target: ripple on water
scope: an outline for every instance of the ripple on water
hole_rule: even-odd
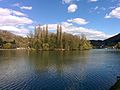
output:
[[[54,57],[48,55],[47,53],[47,58],[50,60],[44,60],[44,59],[46,56],[42,56],[41,54],[37,56],[33,54],[34,55],[29,56],[25,56],[22,53],[23,56],[12,55],[8,58],[0,62],[0,90],[108,90],[109,87],[112,86],[116,79],[116,75],[120,73],[120,64],[116,62],[119,62],[120,55],[119,57],[118,54],[112,53],[107,52],[103,50],[104,51],[98,50],[94,51],[90,51],[93,53],[81,55],[78,55],[82,53],[75,53],[69,54],[65,54],[68,56],[61,57],[58,55]],[[98,58],[99,54],[104,56],[102,57]],[[63,60],[55,59],[58,58],[62,59]],[[108,57],[108,60],[106,60],[107,58],[105,57]],[[115,64],[113,61],[114,58]],[[63,58],[67,58],[67,60],[65,59]],[[55,53],[51,54],[54,55],[54,54]]]

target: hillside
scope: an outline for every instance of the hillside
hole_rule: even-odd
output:
[[[0,39],[1,37],[3,41],[13,41],[11,40],[15,39],[16,35],[14,35],[14,34],[4,30],[0,30]]]
[[[23,37],[16,35],[8,31],[2,30],[0,30],[0,38],[3,42],[4,43],[11,42],[15,41],[18,48],[19,47],[27,47],[27,39]]]
[[[104,42],[106,46],[113,46],[117,44],[119,41],[120,43],[120,33],[116,35],[107,39],[102,42]]]
[[[102,48],[115,46],[119,41],[120,43],[120,34],[118,34],[114,36],[104,40],[90,40],[90,41],[93,46],[93,48]]]
[[[97,49],[102,48],[103,48],[104,42],[101,40],[90,40],[91,44],[92,44],[93,48],[99,48]]]

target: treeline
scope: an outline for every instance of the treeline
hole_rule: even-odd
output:
[[[92,48],[90,42],[86,39],[85,35],[83,35],[79,36],[70,34],[63,32],[62,31],[62,27],[61,25],[57,25],[57,31],[56,33],[52,33],[48,32],[48,25],[44,26],[46,27],[42,27],[39,25],[35,27],[35,31],[33,34],[32,32],[28,35],[27,39],[28,37],[28,46],[30,49],[43,50],[87,50]]]
[[[1,37],[0,40],[0,48],[3,49],[14,49],[18,46],[16,46],[16,41],[15,40],[11,41],[4,41]]]

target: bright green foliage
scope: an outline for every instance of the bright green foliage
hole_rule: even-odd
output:
[[[3,48],[6,49],[11,49],[12,48],[12,44],[10,43],[5,43],[7,44],[3,44]]]
[[[42,44],[43,50],[49,50],[49,44],[48,43],[44,43]]]
[[[118,44],[116,46],[117,49],[120,49],[120,42],[118,42]]]
[[[92,48],[91,44],[90,43],[86,38],[85,35],[81,35],[81,37],[79,47],[80,50],[87,50]]]
[[[8,49],[12,49],[17,47],[16,42],[16,40],[6,41],[4,41],[1,37],[0,39],[0,48]]]

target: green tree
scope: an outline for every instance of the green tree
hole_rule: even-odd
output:
[[[40,26],[36,27],[35,30],[35,34],[32,33],[29,35],[28,36],[29,47],[32,48],[36,49],[37,50],[57,50],[55,49],[61,50],[59,49],[63,50],[61,49],[68,50],[87,50],[91,48],[91,46],[90,42],[86,39],[85,35],[81,35],[81,37],[79,36],[66,33],[63,33],[62,31],[62,27],[61,25],[57,25],[57,33],[52,33],[48,32],[48,25],[46,25],[46,27],[41,28]]]
[[[42,44],[43,50],[49,50],[49,44],[48,43],[44,43]]]
[[[10,43],[5,43],[7,44],[3,44],[3,48],[6,49],[11,49],[12,48],[12,44]]]
[[[39,39],[35,39],[34,43],[34,47],[37,51],[41,49],[42,49],[41,41]]]
[[[118,42],[116,46],[117,49],[120,49],[120,42]]]

